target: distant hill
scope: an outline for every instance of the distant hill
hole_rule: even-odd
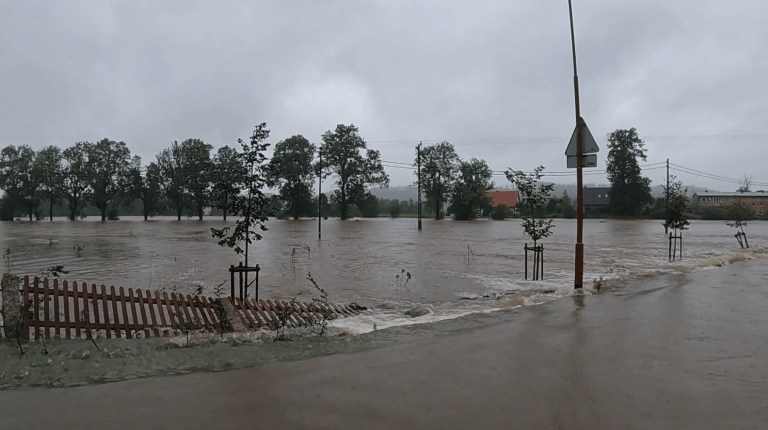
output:
[[[407,200],[410,199],[417,200],[418,188],[415,186],[393,186],[395,187],[383,188],[374,188],[369,191],[378,198],[389,199]]]

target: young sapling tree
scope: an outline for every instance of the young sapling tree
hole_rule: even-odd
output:
[[[219,319],[220,336],[223,339],[224,332],[231,329],[231,324],[228,319],[226,313],[224,306],[225,288],[224,290],[223,286],[228,280],[224,280],[223,282],[214,287],[213,291],[216,298],[214,302]]]
[[[234,227],[226,227],[219,229],[211,228],[212,236],[219,239],[218,244],[232,248],[236,254],[244,254],[245,266],[248,267],[248,247],[255,241],[261,240],[262,236],[259,232],[268,230],[265,224],[272,213],[272,205],[262,191],[267,185],[264,161],[267,159],[264,153],[270,145],[263,141],[269,137],[269,132],[266,128],[266,122],[256,126],[248,144],[240,138],[238,142],[242,145],[242,152],[238,153],[247,169],[243,178],[244,192],[228,200],[225,210],[237,216]],[[247,271],[245,275],[247,281]]]
[[[507,179],[517,187],[522,201],[522,226],[526,235],[532,239],[534,243],[534,280],[538,278],[539,263],[543,268],[543,258],[539,258],[543,252],[543,246],[537,243],[542,239],[552,235],[553,219],[540,216],[546,206],[552,199],[554,184],[544,184],[540,182],[544,166],[539,166],[531,173],[509,169],[505,172]],[[526,246],[526,253],[530,249]]]
[[[734,235],[742,248],[749,248],[746,234],[743,228],[747,225],[747,221],[755,218],[754,210],[745,203],[742,199],[737,197],[727,206],[726,213],[729,219],[724,222],[729,226],[736,228],[738,232]]]
[[[675,239],[674,247],[670,246],[670,259],[674,259],[677,251],[677,240],[681,240],[680,255],[682,259],[682,231],[686,230],[690,224],[688,210],[688,206],[689,200],[687,196],[687,189],[682,189],[682,182],[673,180],[668,187],[664,187],[668,198],[666,218],[664,224],[665,230],[671,229],[670,238],[670,245],[672,245],[671,241]]]

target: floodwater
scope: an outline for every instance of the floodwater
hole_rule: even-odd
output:
[[[434,321],[474,313],[541,303],[567,295],[572,291],[576,220],[555,220],[554,234],[543,241],[545,248],[544,281],[524,281],[524,243],[532,243],[524,235],[519,220],[466,222],[423,220],[423,230],[418,232],[416,219],[382,219],[324,220],[322,225],[323,239],[318,241],[317,220],[269,220],[263,239],[249,247],[249,264],[260,264],[259,297],[312,299],[318,295],[307,278],[309,273],[332,301],[359,303],[375,309],[360,317],[339,322],[353,332],[366,332],[375,328]],[[0,248],[10,259],[4,270],[22,276],[40,275],[51,266],[62,265],[68,272],[62,279],[117,286],[192,293],[199,288],[212,297],[217,286],[229,291],[229,266],[243,260],[230,249],[218,246],[209,229],[232,224],[212,217],[203,221],[158,217],[146,222],[142,218],[124,217],[119,221],[103,222],[95,220],[70,221],[0,222]],[[746,229],[752,248],[742,251],[733,236],[735,231],[719,221],[694,221],[684,236],[683,260],[668,262],[668,243],[660,220],[585,220],[585,287],[593,287],[593,280],[602,276],[617,286],[623,281],[652,274],[703,270],[739,260],[768,257],[768,222],[752,221]],[[417,309],[422,315],[414,318],[405,312]]]

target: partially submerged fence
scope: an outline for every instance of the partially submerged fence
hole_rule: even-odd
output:
[[[357,315],[366,308],[356,304],[344,305],[317,302],[307,303],[297,301],[259,300],[248,298],[243,300],[235,298],[232,303],[244,326],[249,329],[256,330],[263,328],[274,329],[281,326],[281,317],[287,326],[298,327],[312,326],[320,323],[323,319],[330,320]]]
[[[44,337],[79,338],[101,337],[112,338],[154,337],[169,336],[173,333],[193,331],[210,332],[233,331],[233,319],[239,320],[245,329],[256,330],[263,328],[274,329],[282,325],[298,327],[313,325],[324,319],[333,319],[357,315],[366,308],[355,304],[343,305],[331,303],[307,303],[292,301],[242,299],[234,297],[223,298],[219,301],[206,297],[129,288],[125,289],[92,284],[35,278],[23,278],[21,319],[17,321],[5,321],[5,325],[17,323],[24,339]]]
[[[23,304],[28,308],[22,311],[24,327],[22,332],[25,338],[44,336],[48,338],[57,336],[68,338],[90,337],[98,333],[102,337],[126,338],[156,336],[168,336],[174,331],[194,330],[212,332],[221,331],[222,308],[210,298],[172,293],[170,297],[166,292],[153,291],[129,288],[126,293],[122,286],[117,291],[114,286],[108,287],[91,284],[54,280],[50,282],[47,278],[42,281],[36,276],[31,284],[29,277],[25,275],[22,290]]]

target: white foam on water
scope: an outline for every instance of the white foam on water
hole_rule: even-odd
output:
[[[425,306],[423,308],[429,309],[430,313],[421,316],[411,317],[396,310],[375,308],[367,310],[358,315],[351,317],[338,319],[329,323],[329,327],[335,328],[349,332],[351,334],[362,334],[377,330],[400,326],[429,323],[459,318],[474,313],[483,311],[479,309],[430,309]]]
[[[634,262],[631,269],[620,261],[603,273],[594,271],[585,273],[584,287],[580,291],[574,290],[572,274],[557,270],[547,273],[547,279],[536,281],[498,277],[482,274],[455,274],[475,280],[485,288],[483,292],[460,292],[455,295],[462,300],[458,303],[422,304],[407,302],[386,301],[379,307],[370,309],[357,316],[332,321],[330,326],[354,334],[361,334],[390,327],[438,322],[458,318],[475,313],[485,313],[518,308],[524,306],[536,306],[573,295],[591,295],[596,293],[595,284],[602,277],[603,281],[619,282],[623,280],[628,282],[656,274],[683,273],[710,270],[739,261],[758,259],[768,259],[768,252],[764,249],[759,248],[752,250],[741,250],[724,252],[716,250],[705,250],[683,260],[670,261],[654,257],[642,262]],[[422,309],[429,312],[425,315],[410,317],[405,312],[413,309]]]

